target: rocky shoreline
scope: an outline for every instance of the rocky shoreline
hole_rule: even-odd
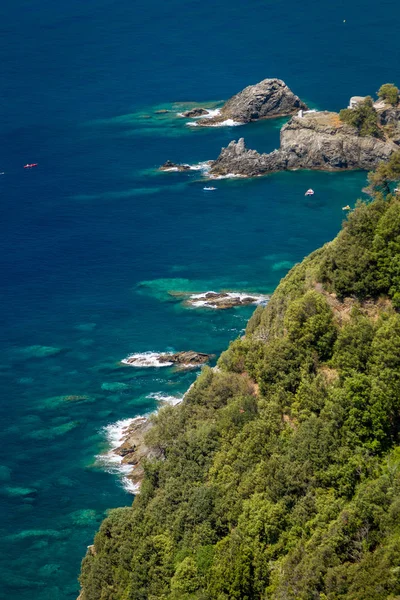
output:
[[[337,113],[325,112],[310,112],[293,118],[281,129],[280,140],[280,148],[268,154],[261,154],[254,150],[247,149],[243,137],[236,142],[232,141],[227,147],[223,148],[218,158],[212,163],[209,173],[210,177],[222,177],[232,175],[238,175],[244,177],[253,177],[286,170],[311,169],[332,171],[358,169],[363,170],[373,170],[379,162],[387,160],[399,147],[391,140],[384,140],[369,136],[361,136],[355,128],[341,122]]]
[[[110,452],[122,459],[120,464],[132,467],[129,472],[125,474],[125,478],[129,481],[133,491],[138,492],[144,476],[143,460],[147,459],[162,458],[162,452],[158,449],[147,446],[145,439],[146,435],[152,427],[152,421],[146,417],[137,417],[122,431],[123,441],[119,446]]]
[[[204,126],[243,124],[261,119],[288,116],[293,116],[280,130],[280,147],[267,155],[246,147],[244,138],[229,143],[221,152],[216,160],[208,162],[205,171],[206,177],[211,179],[233,177],[255,177],[281,171],[304,169],[333,171],[348,170],[372,170],[382,161],[387,161],[400,147],[400,105],[392,106],[381,100],[376,101],[373,105],[376,115],[380,136],[362,135],[355,126],[344,123],[337,112],[310,110],[288,87],[281,79],[267,79],[255,85],[249,86],[226,102],[221,109],[211,111],[201,108],[195,108],[182,114],[196,119],[195,125]],[[178,164],[168,161],[159,168],[163,171],[188,171],[194,168],[187,164]],[[350,102],[355,101],[353,107],[364,98],[354,97]]]

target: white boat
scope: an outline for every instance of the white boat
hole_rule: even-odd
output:
[[[310,189],[308,189],[305,194],[305,196],[311,196],[315,194],[314,190]]]
[[[217,189],[216,187],[204,187],[203,189],[206,191],[213,191]]]

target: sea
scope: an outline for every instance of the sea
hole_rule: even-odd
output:
[[[337,234],[344,216],[343,207],[363,196],[366,173],[291,172],[251,180],[231,179],[213,181],[214,191],[207,191],[203,171],[160,173],[156,168],[168,159],[197,165],[214,158],[229,141],[243,136],[249,147],[268,152],[277,147],[284,118],[240,126],[194,128],[176,114],[197,104],[213,108],[246,86],[268,77],[280,77],[312,108],[336,110],[346,106],[351,95],[375,94],[382,82],[400,83],[399,4],[396,0],[339,0],[332,2],[249,0],[128,1],[92,0],[14,0],[0,5],[1,95],[0,193],[1,207],[0,267],[1,280],[0,529],[0,596],[9,600],[74,600],[79,592],[78,576],[82,557],[109,508],[131,505],[135,494],[118,462],[109,455],[130,419],[156,411],[162,404],[178,402],[199,371],[152,366],[153,353],[193,350],[217,355],[242,333],[254,306],[224,310],[186,306],[187,294],[222,290],[269,295],[293,265]],[[131,354],[139,354],[149,366],[130,367],[120,361]],[[313,197],[303,196],[308,187],[316,190]],[[24,170],[26,163],[39,165]]]

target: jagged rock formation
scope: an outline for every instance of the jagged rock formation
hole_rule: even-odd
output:
[[[239,123],[246,123],[260,119],[291,115],[296,113],[301,109],[307,110],[307,106],[296,96],[282,80],[274,78],[270,79],[266,79],[254,85],[250,85],[227,101],[223,106],[217,115],[210,118],[201,119],[197,121],[198,125],[208,126],[220,123],[229,120]]]
[[[269,154],[262,154],[246,148],[243,137],[237,142],[232,142],[222,150],[220,156],[211,166],[210,175],[215,176],[225,176],[231,174],[252,177],[282,170],[311,169],[329,170],[356,169],[371,170],[381,161],[386,161],[397,148],[396,144],[391,140],[386,141],[369,136],[360,136],[355,128],[341,122],[337,113],[324,111],[304,113],[303,117],[294,117],[281,129],[280,148]]]

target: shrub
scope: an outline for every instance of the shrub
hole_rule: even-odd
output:
[[[342,109],[339,114],[339,117],[341,121],[356,128],[361,136],[370,136],[378,138],[383,138],[383,133],[378,124],[378,116],[373,104],[372,98],[368,96],[365,100],[357,104],[354,108],[348,109]]]
[[[378,92],[378,97],[383,100],[387,101],[390,105],[396,106],[399,101],[399,89],[393,84],[388,83],[381,86]]]

